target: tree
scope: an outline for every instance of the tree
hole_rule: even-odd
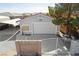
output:
[[[49,14],[50,16],[54,17],[55,13],[55,11],[54,7],[52,7],[48,6]]]
[[[77,3],[57,3],[59,4],[55,4],[54,11],[55,9],[54,14],[55,12],[54,16],[55,15],[53,22],[54,24],[59,25],[63,25],[61,24],[66,25],[67,25],[67,34],[70,35],[71,35],[72,31],[72,29],[76,29],[77,26],[78,28],[79,24],[78,18],[79,19],[77,16],[75,19],[74,14],[76,16],[78,15],[74,12],[79,11],[79,4]],[[50,8],[51,10],[53,9],[51,8]],[[73,17],[72,18],[72,16],[73,16]]]

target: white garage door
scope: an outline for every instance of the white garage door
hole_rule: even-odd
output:
[[[32,34],[56,34],[57,32],[57,26],[50,22],[33,22],[32,25]]]

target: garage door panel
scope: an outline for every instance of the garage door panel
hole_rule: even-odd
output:
[[[53,34],[57,32],[57,26],[50,22],[35,22],[31,25],[33,25],[33,32],[32,30],[33,34]]]

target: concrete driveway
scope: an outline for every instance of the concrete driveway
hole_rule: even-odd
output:
[[[8,41],[4,41],[13,35],[15,33],[16,33],[17,30],[19,30],[19,27],[13,28],[15,27],[10,27],[4,30],[1,30],[0,33],[0,56],[5,56],[16,55],[16,48],[15,44],[16,36],[15,36],[11,39]]]

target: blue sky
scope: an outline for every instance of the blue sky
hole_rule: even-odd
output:
[[[29,13],[36,12],[48,12],[48,6],[54,6],[54,3],[0,3],[0,12],[16,12],[20,13],[29,12],[27,13],[31,12]]]

